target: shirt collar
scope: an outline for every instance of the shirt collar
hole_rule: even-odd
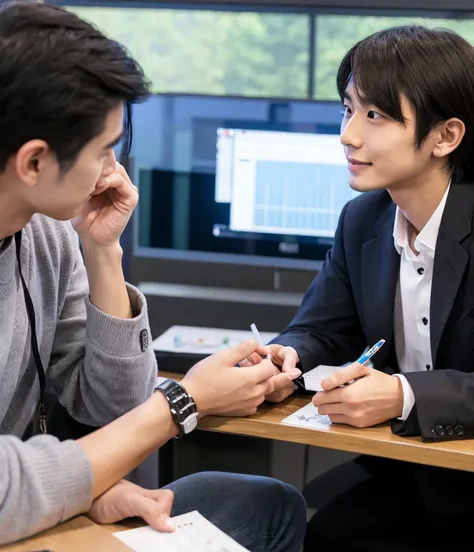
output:
[[[416,250],[419,251],[424,247],[429,252],[434,255],[438,233],[450,188],[450,184],[448,187],[441,201],[427,223],[423,228],[416,238],[414,244]],[[408,221],[397,206],[395,216],[393,233],[395,250],[401,255],[401,251],[409,246],[408,231]]]

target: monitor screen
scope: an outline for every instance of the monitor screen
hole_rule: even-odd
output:
[[[191,260],[258,264],[279,267],[313,267],[315,261],[322,260],[332,243],[339,215],[345,203],[357,194],[348,185],[347,163],[339,139],[340,105],[336,103],[177,95],[159,95],[135,108],[132,154],[135,180],[140,188],[140,202],[136,225],[135,254]]]

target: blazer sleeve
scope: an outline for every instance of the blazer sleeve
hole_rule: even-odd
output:
[[[333,246],[327,256],[321,272],[316,276],[304,297],[301,306],[287,328],[270,343],[294,347],[299,356],[301,369],[305,372],[320,364],[340,365],[353,360],[360,354],[366,345],[355,304],[346,257],[345,244],[345,236],[347,235],[350,217],[348,213],[350,201],[344,208],[340,216]]]
[[[403,374],[412,388],[415,396],[415,406],[406,421],[392,420],[391,427],[394,433],[403,436],[421,436],[424,441],[440,441],[460,439],[472,439],[474,435],[474,384],[474,374],[449,369],[447,370],[436,370],[429,372],[415,372]]]

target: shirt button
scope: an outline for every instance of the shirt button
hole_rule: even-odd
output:
[[[424,318],[423,316],[422,321],[425,326],[428,325],[428,320],[425,316]]]
[[[426,270],[422,267],[421,267],[417,269],[417,271],[419,275],[423,275],[425,271]]]

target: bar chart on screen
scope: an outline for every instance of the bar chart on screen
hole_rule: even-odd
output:
[[[344,205],[356,194],[347,184],[347,168],[343,165],[315,163],[299,163],[272,161],[258,161],[256,168],[254,217],[254,230],[279,232],[287,234],[328,236],[334,236],[339,215]]]

